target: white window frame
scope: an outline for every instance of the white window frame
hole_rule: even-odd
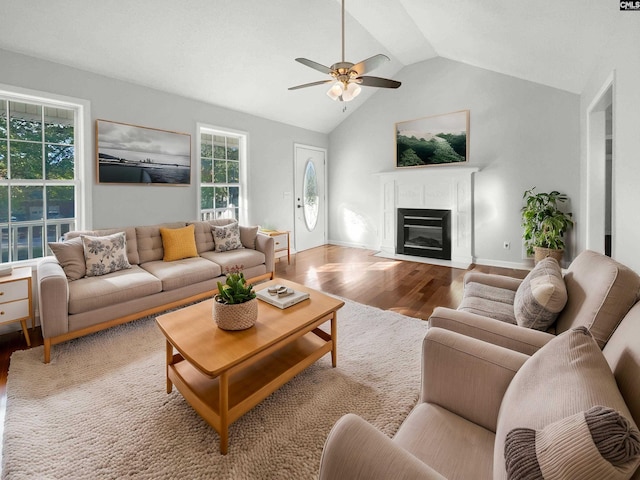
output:
[[[74,186],[75,198],[75,229],[79,230],[90,228],[91,222],[92,200],[90,186],[93,163],[87,161],[91,158],[91,142],[87,140],[91,127],[90,102],[87,100],[17,87],[0,83],[0,99],[5,100],[35,104],[46,107],[70,109],[75,111],[75,117],[74,130],[75,134],[74,145],[74,151],[75,163],[73,180],[64,181],[65,184]],[[39,258],[24,260],[18,260],[6,263],[18,266],[33,266],[38,263]],[[31,184],[35,186],[43,185],[48,182],[44,178],[35,180],[23,179],[13,182],[25,185]],[[51,181],[50,185],[55,185],[55,181]]]
[[[202,218],[201,197],[201,188],[204,186],[215,186],[220,184],[202,182],[201,139],[203,133],[208,134],[238,137],[239,141],[239,199],[240,203],[238,211],[238,220],[240,224],[248,224],[248,211],[247,207],[248,201],[247,197],[248,173],[248,133],[244,131],[236,130],[198,123],[197,128],[197,202],[198,218]]]

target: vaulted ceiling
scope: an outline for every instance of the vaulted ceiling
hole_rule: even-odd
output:
[[[302,56],[328,66],[341,60],[341,0],[166,0],[106,1],[102,0],[28,1],[0,0],[0,47],[248,113],[321,132],[330,132],[372,94],[393,95],[400,91],[368,88],[343,111],[342,105],[327,98],[325,85],[288,92],[287,87],[329,78],[293,60]],[[346,0],[346,60],[355,63],[381,52],[392,60],[370,74],[400,80],[402,67],[439,56],[580,94],[597,61],[610,49],[611,34],[620,22],[640,21],[640,12],[619,12],[618,2],[601,0],[577,2],[548,0]]]

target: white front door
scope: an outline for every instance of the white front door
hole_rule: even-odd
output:
[[[295,221],[294,242],[296,251],[301,251],[326,244],[326,187],[325,183],[326,171],[326,150],[319,148],[295,144],[295,173],[294,177],[295,185]]]

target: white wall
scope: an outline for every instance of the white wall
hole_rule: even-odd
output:
[[[581,95],[581,143],[582,147],[581,168],[582,202],[586,204],[588,191],[587,186],[588,167],[587,158],[587,110],[608,78],[614,73],[613,99],[614,131],[613,153],[612,246],[612,257],[640,273],[640,256],[637,251],[640,240],[640,216],[638,212],[640,201],[640,63],[633,50],[640,42],[640,33],[635,16],[626,15],[612,34],[611,45],[606,57],[601,60]],[[580,239],[586,238],[586,222],[581,222]],[[593,221],[605,221],[597,218]]]
[[[573,201],[568,209],[579,216],[580,125],[579,120],[580,97],[574,94],[441,58],[437,58],[404,68],[395,78],[404,83],[398,90],[380,90],[330,134],[329,192],[330,210],[329,238],[333,243],[379,248],[380,202],[377,172],[394,170],[395,161],[395,123],[422,117],[470,109],[469,166],[481,168],[475,175],[473,253],[477,262],[508,266],[528,264],[523,258],[520,219],[523,192],[536,185],[538,191],[558,190],[568,194]],[[428,176],[432,167],[414,169],[414,174]],[[512,243],[509,250],[502,249],[504,240]],[[567,252],[570,259],[575,248]]]
[[[327,135],[291,126],[121,81],[34,58],[0,50],[0,83],[34,90],[84,99],[90,102],[92,126],[87,138],[92,154],[87,160],[92,187],[92,222],[85,226],[94,228],[131,225],[147,225],[164,221],[191,220],[197,217],[197,203],[196,173],[198,165],[198,153],[196,149],[197,122],[245,132],[248,136],[249,188],[248,223],[265,225],[292,230],[294,225],[292,198],[285,200],[282,192],[293,192],[293,144],[297,142],[327,148],[328,142]],[[192,135],[192,177],[190,186],[98,185],[95,181],[95,119],[103,119],[149,127],[188,133]]]

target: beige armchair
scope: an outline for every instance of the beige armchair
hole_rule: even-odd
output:
[[[438,307],[433,312],[429,320],[431,326],[438,327],[457,332],[530,355],[547,343],[556,335],[578,326],[587,326],[602,349],[623,317],[638,299],[640,288],[640,277],[629,268],[604,255],[588,250],[579,254],[571,264],[564,276],[568,299],[566,305],[551,328],[546,331],[535,330],[508,323],[508,319],[499,320],[488,315],[500,318],[508,315],[508,308],[514,309],[503,302],[493,303],[489,300],[469,298],[470,284],[488,285],[497,291],[504,290],[506,296],[512,298],[523,280],[498,275],[470,272],[464,277],[465,292],[462,304],[470,305],[478,312],[483,309],[489,312],[483,315],[467,311]]]
[[[356,415],[350,414],[340,418],[329,434],[323,450],[319,474],[319,480],[426,479],[479,479],[534,478],[593,479],[640,478],[640,433],[637,429],[640,411],[640,303],[628,313],[603,351],[585,327],[577,328],[556,336],[531,357],[509,349],[440,328],[430,328],[423,343],[421,393],[417,404],[391,439]],[[594,433],[590,420],[604,412],[613,419],[608,425],[626,425],[623,435],[612,430],[603,436]],[[608,446],[625,453],[615,459],[602,448],[599,438],[607,438]],[[545,442],[546,449],[538,452],[536,442]]]

